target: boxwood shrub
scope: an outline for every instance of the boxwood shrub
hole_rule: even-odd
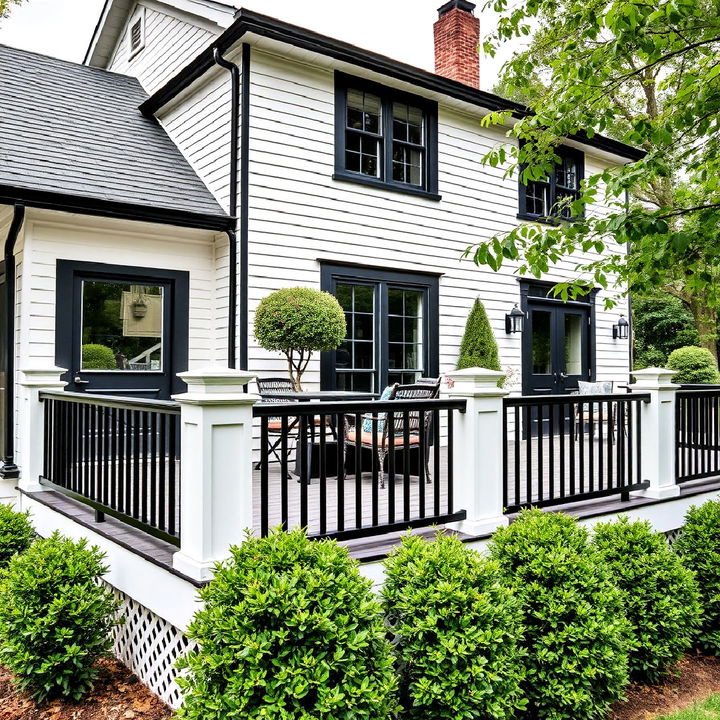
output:
[[[720,655],[720,500],[707,501],[702,506],[694,506],[687,512],[681,534],[673,546],[687,567],[695,573],[700,590],[702,613],[698,643],[703,650]]]
[[[214,579],[199,592],[205,604],[191,623],[189,634],[201,647],[179,663],[188,672],[179,681],[186,695],[181,717],[202,720],[223,720],[259,718],[333,720],[341,718],[384,720],[395,710],[396,690],[392,653],[378,599],[371,592],[371,582],[360,575],[357,563],[349,557],[346,549],[331,541],[312,542],[298,529],[286,534],[276,529],[264,540],[248,536],[244,543],[231,549],[231,559],[217,566]]]
[[[694,346],[688,346],[674,349],[670,354],[666,364],[667,368],[678,372],[673,378],[673,382],[677,383],[702,384],[711,384],[720,382],[720,374],[714,357],[708,349]]]
[[[525,626],[526,674],[522,687],[529,702],[528,711],[530,717],[539,718],[585,720],[604,717],[612,703],[621,698],[628,679],[629,624],[623,617],[622,594],[612,581],[609,572],[596,551],[589,543],[587,531],[567,516],[534,510],[523,512],[509,527],[498,530],[490,541],[491,556],[499,563],[506,580],[523,601],[522,617]]]
[[[385,564],[386,578],[382,593],[385,613],[395,632],[396,665],[400,676],[400,702],[404,709],[402,716],[419,720],[463,720],[467,718],[506,719],[525,706],[518,689],[523,675],[522,656],[519,645],[521,634],[520,606],[510,589],[502,584],[498,565],[469,548],[454,537],[439,534],[433,543],[413,535],[403,537],[401,545],[393,550]]]
[[[114,623],[113,616],[117,606],[110,592],[97,583],[108,568],[104,565],[104,555],[95,547],[88,547],[86,540],[74,541],[55,533],[50,538],[36,540],[25,553],[14,555],[0,577],[0,661],[13,672],[19,687],[30,692],[39,701],[51,696],[61,696],[78,700],[91,688],[97,672],[92,663],[111,648],[110,630]]]
[[[0,503],[0,569],[6,566],[9,561],[16,553],[24,551],[30,546],[35,534],[29,518],[29,513],[15,511],[8,504]]]
[[[625,595],[623,611],[633,628],[633,644],[629,659],[631,674],[635,679],[653,682],[659,681],[692,645],[700,617],[699,589],[693,573],[684,566],[676,554],[670,549],[664,536],[652,530],[649,522],[631,522],[621,517],[618,521],[596,525],[593,542],[611,571],[613,579]]]

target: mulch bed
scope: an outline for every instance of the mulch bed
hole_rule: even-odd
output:
[[[720,658],[700,655],[688,655],[679,664],[675,674],[659,685],[651,686],[636,684],[631,685],[627,692],[627,701],[615,705],[609,720],[650,720],[656,716],[670,714],[702,700],[714,694],[720,694]]]
[[[172,717],[172,711],[149,691],[129,670],[116,660],[100,660],[100,673],[93,691],[79,703],[56,700],[48,701],[38,706],[26,693],[17,693],[8,670],[0,665],[0,720],[167,720]]]

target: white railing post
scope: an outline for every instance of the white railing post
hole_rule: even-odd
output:
[[[198,581],[211,578],[213,564],[229,556],[229,547],[242,543],[245,530],[253,526],[252,455],[252,407],[260,398],[243,390],[254,377],[252,373],[227,368],[210,367],[178,374],[188,386],[187,392],[173,397],[181,406],[181,435],[180,550],[173,557],[173,567]]]
[[[675,413],[676,393],[680,386],[670,382],[676,371],[659,368],[649,368],[631,372],[637,381],[630,386],[632,392],[649,393],[651,397],[650,403],[641,403],[642,426],[640,442],[642,465],[642,478],[650,483],[647,489],[631,494],[658,499],[679,496],[680,489],[676,482],[675,447],[676,443],[675,424]]]
[[[470,535],[482,535],[493,532],[497,528],[508,524],[508,518],[504,515],[502,485],[503,481],[502,452],[504,413],[502,400],[509,392],[497,386],[498,380],[506,376],[503,372],[479,368],[470,368],[449,373],[448,395],[454,399],[462,398],[467,400],[466,412],[455,415],[453,452],[455,507],[466,510],[467,519],[451,525],[456,529]]]
[[[45,427],[44,416],[44,406],[39,397],[42,391],[60,391],[68,384],[60,378],[67,370],[53,366],[47,367],[28,367],[21,369],[21,378],[18,384],[20,388],[20,403],[17,416],[18,420],[20,475],[17,487],[26,492],[35,492],[48,489],[40,485],[39,479],[43,472]]]

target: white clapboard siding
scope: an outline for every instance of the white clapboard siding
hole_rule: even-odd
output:
[[[121,35],[107,69],[112,71],[137,77],[147,92],[152,93],[168,81],[212,42],[221,29],[214,33],[208,29],[160,11],[150,6],[145,6],[145,47],[131,58],[129,55],[127,32],[136,14],[130,16]]]

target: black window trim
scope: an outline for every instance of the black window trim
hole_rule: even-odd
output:
[[[321,289],[334,295],[337,282],[343,282],[380,285],[384,283],[398,288],[412,290],[421,290],[425,292],[427,306],[423,311],[423,362],[426,376],[437,377],[439,374],[439,276],[420,272],[381,269],[369,266],[328,263],[322,262],[321,267]],[[379,297],[380,307],[376,309],[375,326],[376,335],[375,352],[375,362],[378,384],[376,389],[379,393],[385,385],[389,371],[388,322],[387,307],[383,307],[384,296],[381,292]],[[321,352],[321,388],[328,390],[336,390],[335,373],[335,351]]]
[[[549,215],[543,215],[526,212],[526,197],[527,185],[522,182],[522,166],[518,181],[519,197],[517,218],[554,225],[557,225],[560,221],[569,222],[579,218],[570,218],[562,217],[555,212]],[[571,157],[577,162],[578,188],[584,178],[585,164],[585,152],[576,148],[563,145],[555,148],[555,153],[560,157]],[[547,181],[549,207],[553,208],[557,201],[557,188],[555,171]]]
[[[361,78],[336,71],[335,76],[335,168],[333,179],[338,181],[354,183],[436,200],[442,199],[438,192],[438,104],[434,101]],[[378,95],[381,101],[381,111],[382,133],[380,142],[382,152],[381,177],[377,178],[346,170],[345,163],[347,91],[349,87]],[[424,114],[425,126],[425,148],[424,181],[422,187],[387,179],[391,172],[392,154],[388,149],[388,143],[392,143],[390,118],[392,117],[391,107],[393,102],[401,102],[421,108]]]

